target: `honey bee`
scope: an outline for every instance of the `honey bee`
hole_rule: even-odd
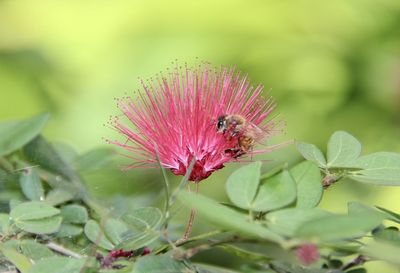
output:
[[[226,152],[233,153],[234,157],[236,158],[249,152],[254,146],[256,142],[260,142],[266,135],[266,132],[261,129],[254,124],[250,122],[244,117],[242,115],[235,114],[231,115],[223,115],[218,118],[216,127],[218,132],[225,134],[227,134],[227,140],[231,140],[231,139],[236,137],[238,140],[238,146],[239,147],[227,150]]]

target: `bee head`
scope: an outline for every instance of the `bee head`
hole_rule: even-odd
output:
[[[217,124],[216,126],[218,131],[223,131],[225,129],[226,125],[226,115],[221,115],[223,116],[218,117]]]

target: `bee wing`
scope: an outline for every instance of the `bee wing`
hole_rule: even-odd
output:
[[[256,125],[250,122],[248,122],[242,131],[243,134],[252,138],[256,141],[257,141],[261,140],[264,136],[265,134],[261,128],[260,128]]]
[[[262,140],[268,136],[272,134],[271,133],[267,131],[262,129],[253,123],[251,122],[249,122],[246,128],[246,134],[250,135],[256,142],[261,143]]]

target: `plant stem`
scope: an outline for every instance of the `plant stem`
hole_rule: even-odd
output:
[[[175,242],[176,243],[173,242],[169,239],[167,234],[164,234],[168,243],[168,245],[164,245],[160,247],[157,249],[153,250],[153,254],[165,253],[171,249],[175,249],[179,246],[182,246],[187,244],[193,242],[200,240],[205,239],[212,236],[224,233],[226,231],[217,230],[213,230],[215,231],[212,231],[195,236],[185,241],[184,241],[180,239]]]
[[[81,255],[63,247],[63,246],[56,244],[52,242],[50,242],[46,244],[47,247],[56,252],[65,256],[71,257],[79,259],[83,257]]]
[[[187,241],[189,237],[192,230],[193,225],[196,212],[195,208],[192,208],[191,211],[188,224],[187,225],[185,232],[183,236],[180,240],[177,241],[177,244],[180,243]],[[195,189],[196,194],[198,193],[199,189],[199,184],[200,183],[196,182],[196,191]],[[188,190],[189,188],[189,192],[190,190],[190,186],[189,186]]]
[[[254,222],[254,213],[252,209],[250,207],[249,212],[249,214],[250,222]]]
[[[194,166],[195,162],[196,162],[196,158],[194,157],[190,163],[185,175],[178,186],[175,190],[170,197],[170,202],[169,200],[170,206],[174,204],[180,191],[184,189],[188,183],[189,182],[189,178]]]
[[[185,241],[180,242],[176,242],[175,245],[177,246],[181,246],[187,243],[192,242],[198,240],[204,239],[212,236],[215,235],[223,233],[224,231],[219,230],[215,230],[210,232],[209,232],[192,237],[189,239]]]
[[[165,198],[164,217],[165,221],[164,224],[164,228],[167,229],[168,227],[168,223],[170,216],[169,210],[170,206],[170,185],[167,174],[166,174],[165,170],[161,164],[162,163],[158,160],[162,173],[164,180],[163,178],[165,189]]]
[[[344,175],[332,173],[327,173],[325,177],[323,178],[322,183],[324,189],[326,189],[328,188],[335,183],[340,180],[343,176]]]
[[[193,225],[195,216],[196,215],[196,211],[193,207],[191,210],[191,211],[188,224],[187,225],[185,232],[181,240],[183,240],[183,242],[187,241],[189,237],[192,230]]]
[[[367,261],[367,259],[366,257],[362,255],[358,255],[358,256],[346,264],[341,267],[341,270],[346,270],[353,267],[357,266],[362,265]]]

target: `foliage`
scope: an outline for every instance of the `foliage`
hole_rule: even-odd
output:
[[[291,167],[285,164],[278,170],[261,174],[261,162],[254,162],[235,170],[227,180],[226,191],[232,204],[222,204],[205,196],[181,190],[187,185],[188,173],[175,190],[171,191],[168,180],[165,184],[166,200],[164,209],[137,206],[119,214],[92,197],[86,190],[82,172],[102,167],[113,154],[110,150],[101,148],[80,156],[72,163],[39,133],[49,116],[44,114],[27,120],[0,123],[0,182],[3,206],[0,215],[0,252],[5,263],[23,273],[53,272],[56,267],[58,272],[148,273],[165,272],[236,272],[231,269],[219,267],[214,264],[201,264],[196,262],[195,255],[204,251],[220,251],[239,257],[241,272],[337,272],[366,272],[360,267],[366,262],[376,259],[381,260],[400,266],[400,232],[393,225],[400,222],[399,214],[384,208],[369,206],[349,201],[347,214],[337,214],[317,207],[326,189],[336,183],[351,183],[355,181],[381,186],[400,186],[400,154],[384,152],[361,155],[361,143],[348,133],[341,131],[334,133],[328,143],[326,156],[314,145],[297,141],[296,147],[306,160]],[[186,241],[177,240],[172,221],[179,203],[196,210],[201,217],[215,228],[207,233],[195,236]]]

